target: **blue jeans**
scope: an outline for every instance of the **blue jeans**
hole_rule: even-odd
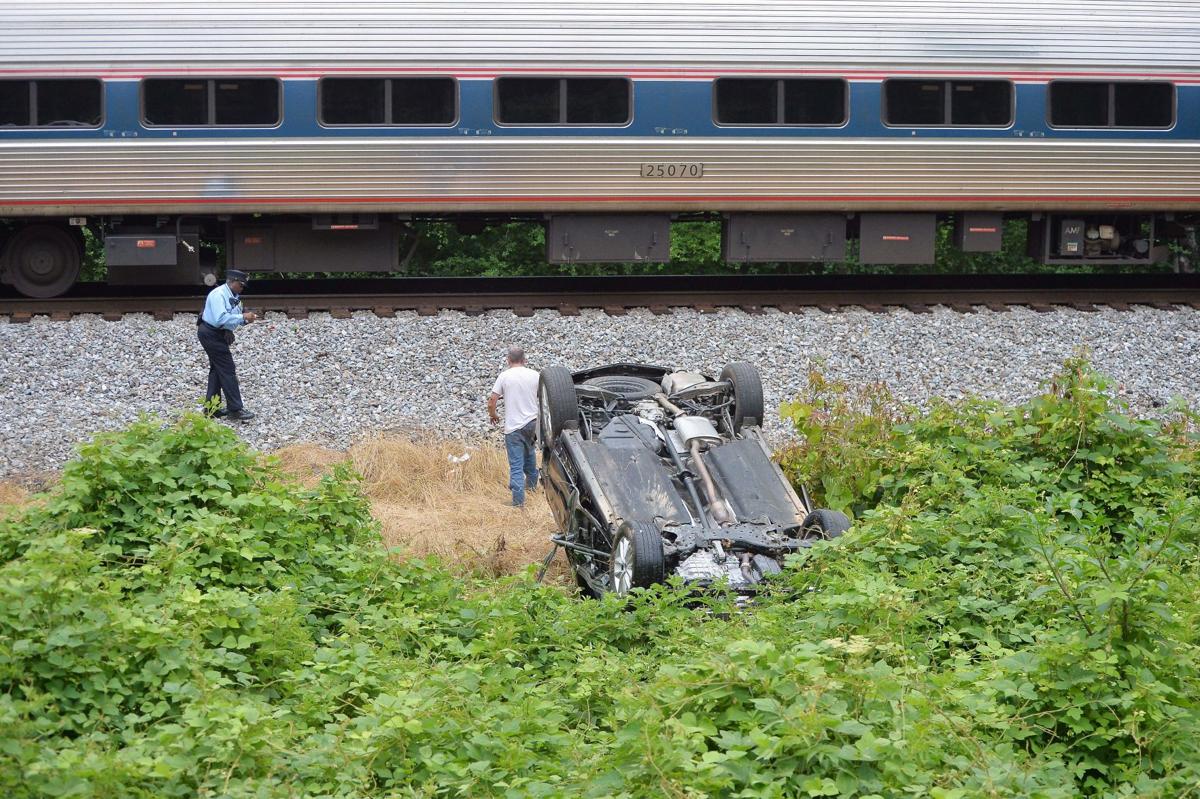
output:
[[[537,487],[539,476],[536,460],[535,447],[532,438],[519,429],[505,434],[505,443],[510,471],[510,481],[509,486],[512,492],[513,506],[523,506],[526,488],[531,490]]]

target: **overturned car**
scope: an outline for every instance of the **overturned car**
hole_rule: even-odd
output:
[[[689,584],[704,586],[724,580],[737,592],[750,595],[782,567],[785,555],[847,531],[850,521],[840,512],[812,508],[807,496],[799,497],[772,458],[758,428],[763,416],[763,392],[758,370],[746,363],[730,363],[716,380],[702,374],[646,365],[614,364],[572,373],[564,367],[551,367],[540,372],[538,425],[545,489],[559,532],[552,540],[564,549],[582,592],[595,596],[611,592],[622,594],[678,575]]]

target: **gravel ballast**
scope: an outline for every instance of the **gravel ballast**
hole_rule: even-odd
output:
[[[1176,396],[1200,407],[1200,311],[1152,309],[1036,312],[1018,307],[1009,311],[963,314],[939,307],[929,314],[863,311],[746,314],[732,309],[708,314],[682,309],[661,317],[639,309],[621,317],[588,310],[574,317],[543,310],[526,319],[501,310],[474,317],[452,311],[429,317],[406,312],[387,319],[365,312],[340,321],[322,313],[300,321],[276,314],[239,331],[234,350],[246,404],[258,417],[236,428],[252,446],[266,450],[304,441],[345,448],[355,437],[386,430],[427,431],[453,437],[495,435],[487,423],[485,402],[509,342],[524,345],[534,369],[553,364],[577,368],[613,361],[639,361],[717,372],[730,360],[747,360],[760,366],[770,409],[803,388],[810,369],[854,382],[883,381],[900,400],[923,405],[934,397],[955,399],[972,393],[1013,403],[1028,398],[1069,357],[1085,348],[1095,367],[1115,380],[1123,397],[1139,412],[1153,413]],[[136,315],[115,323],[84,316],[65,322],[36,318],[27,324],[0,323],[0,478],[59,468],[71,455],[73,447],[97,431],[119,428],[145,413],[173,414],[196,405],[204,392],[208,364],[196,338],[194,316],[180,316],[167,323]],[[767,426],[776,442],[788,434],[775,418]]]

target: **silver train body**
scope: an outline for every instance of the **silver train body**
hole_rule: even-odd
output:
[[[1030,138],[1014,125],[989,136],[948,139],[931,130],[900,136],[704,136],[672,123],[672,109],[658,109],[654,135],[493,135],[481,126],[435,137],[319,135],[246,138],[217,130],[201,138],[150,138],[134,124],[105,137],[30,139],[0,131],[0,215],[211,212],[217,199],[228,213],[393,209],[406,211],[662,209],[667,210],[1065,209],[1096,208],[1200,209],[1200,118],[1177,120],[1178,136]],[[641,81],[706,82],[723,75],[822,73],[868,82],[892,76],[994,74],[1035,83],[1070,76],[1174,79],[1182,88],[1200,84],[1200,5],[1190,2],[979,0],[962,1],[686,2],[365,2],[342,4],[272,0],[196,2],[144,0],[38,2],[11,0],[0,6],[0,68],[4,75],[94,75],[123,82],[151,75],[274,75],[290,78],[414,71],[480,80],[511,74],[614,74]],[[656,181],[641,177],[641,163],[704,163],[703,178]],[[285,121],[303,110],[286,107]]]
[[[0,129],[0,219],[139,216],[356,213],[413,215],[677,212],[953,212],[1187,214],[1200,209],[1200,4],[1138,0],[939,0],[775,2],[701,0],[697,2],[542,0],[503,2],[373,0],[344,4],[299,0],[111,0],[9,1],[0,6],[0,79],[98,78],[104,82],[104,121],[97,129]],[[456,120],[435,130],[330,128],[317,121],[318,83],[324,78],[387,75],[450,76],[460,87]],[[282,121],[266,130],[149,128],[141,121],[139,84],[148,77],[276,77],[282,89]],[[632,82],[631,120],[617,127],[513,127],[496,124],[490,105],[492,81],[511,76],[613,76]],[[741,77],[829,77],[846,81],[849,110],[844,124],[823,128],[720,126],[713,121],[713,81]],[[908,78],[936,81],[996,79],[1011,82],[1016,109],[1009,123],[989,129],[884,125],[880,107],[884,81]],[[1173,84],[1175,109],[1171,124],[1151,130],[1058,130],[1046,123],[1047,85],[1061,80]],[[679,175],[656,176],[663,165],[677,165]]]

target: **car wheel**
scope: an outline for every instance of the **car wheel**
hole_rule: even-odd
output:
[[[625,595],[635,588],[645,588],[663,580],[665,568],[662,535],[654,526],[644,523],[626,522],[620,528],[614,541],[610,563],[611,590],[618,595]]]
[[[539,380],[538,407],[538,435],[540,446],[544,453],[548,453],[557,437],[563,429],[578,427],[578,402],[573,379],[570,371],[562,366],[551,366],[541,371]]]
[[[843,513],[827,509],[817,509],[808,514],[802,522],[802,528],[804,532],[814,532],[822,539],[829,540],[839,537],[851,528],[850,519]]]
[[[733,406],[730,412],[734,433],[740,432],[743,424],[759,424],[763,423],[764,403],[762,383],[758,369],[749,363],[735,362],[725,366],[719,378],[732,384],[733,392]]]

